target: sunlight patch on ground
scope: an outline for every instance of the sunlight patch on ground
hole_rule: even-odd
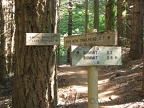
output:
[[[12,108],[10,107],[11,99],[5,99],[4,102],[5,106],[8,106],[5,108]],[[3,106],[2,108],[4,108]]]
[[[59,96],[58,101],[58,105],[68,105],[74,103],[82,103],[87,101],[87,87],[82,86],[78,86],[74,85],[73,86],[63,89],[59,89],[59,93],[57,94],[59,94],[58,98]]]
[[[144,102],[133,102],[131,103],[122,104],[118,105],[106,106],[102,106],[99,108],[144,108]]]
[[[103,104],[107,103],[110,103],[112,99],[113,100],[118,99],[120,97],[116,95],[111,95],[113,96],[107,97],[106,96],[99,98],[101,99],[98,99],[99,104],[100,103],[105,103]]]
[[[82,86],[78,86],[75,85],[71,87],[76,90],[78,92],[80,92],[87,93],[88,89],[86,85],[86,87]]]
[[[142,62],[141,64],[133,65],[134,66],[130,69],[133,70],[142,66],[143,64]]]
[[[65,65],[59,65],[59,67],[70,67],[72,65],[63,64]]]
[[[57,75],[59,76],[68,75],[72,75],[76,72],[72,72],[62,73],[62,72]]]
[[[114,91],[106,91],[99,94],[104,94],[104,95],[112,93]]]
[[[110,102],[110,99],[105,97],[106,98],[102,98],[98,99],[98,102],[101,103],[106,103]]]

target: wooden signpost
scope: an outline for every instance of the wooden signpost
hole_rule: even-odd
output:
[[[96,67],[98,65],[122,65],[121,56],[121,48],[119,47],[115,47],[112,45],[117,45],[117,37],[115,32],[105,32],[101,33],[91,33],[79,35],[66,37],[64,39],[64,45],[67,49],[68,48],[71,46],[71,53],[72,61],[72,65],[77,66],[88,66],[88,108],[98,108],[98,71]],[[80,45],[78,46],[75,45]]]
[[[60,34],[52,33],[26,33],[26,45],[28,46],[32,46],[47,45],[59,45],[60,43]]]
[[[114,47],[102,46],[95,46],[91,47],[87,46],[71,46],[71,51],[72,61],[72,65],[75,66],[90,66],[105,65],[121,65],[121,47],[116,47],[112,46]]]
[[[85,34],[79,35],[70,36],[64,37],[64,47],[67,48],[68,48],[72,45],[87,46],[97,46],[95,45],[101,46],[116,45],[117,45],[117,37],[115,32],[113,31],[109,31],[107,32],[98,32]]]

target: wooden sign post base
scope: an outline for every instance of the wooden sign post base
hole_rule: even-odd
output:
[[[66,37],[64,39],[64,46],[67,48],[71,46],[71,50],[72,64],[74,66],[87,66],[88,68],[88,108],[98,108],[98,71],[96,66],[113,65],[122,65],[121,58],[121,47],[113,47],[110,45],[117,45],[117,37],[115,33],[111,32],[105,32],[103,33],[93,33],[81,35]],[[76,46],[77,45],[79,46]]]
[[[96,66],[89,66],[88,69],[88,74],[87,72],[88,76],[88,108],[98,108],[98,71]]]

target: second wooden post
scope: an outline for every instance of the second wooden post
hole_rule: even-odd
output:
[[[98,71],[96,66],[89,66],[88,69],[88,108],[98,108]]]

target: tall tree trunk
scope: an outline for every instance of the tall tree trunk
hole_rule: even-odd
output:
[[[15,2],[16,1],[12,0],[12,8],[11,13],[12,11],[11,17],[12,21],[11,22],[11,37],[12,35],[11,42],[11,62],[9,71],[13,73],[14,71],[14,39],[15,35],[14,37],[15,31],[15,20],[14,22],[15,13],[14,15],[15,8],[14,4],[15,6]]]
[[[72,35],[72,8],[73,0],[69,0],[69,13],[68,26],[68,36]],[[70,60],[70,47],[67,51],[67,63],[68,63],[72,62]]]
[[[5,43],[4,28],[4,19],[2,5],[2,0],[0,0],[0,83],[3,83],[5,79],[5,76],[7,72],[6,71],[6,64],[5,49]]]
[[[89,7],[88,9],[89,4],[89,0],[85,0],[85,33],[88,33],[89,27]]]
[[[61,32],[60,31],[60,1],[61,0],[57,1],[57,9],[56,7],[57,11],[56,12],[58,13],[56,15],[58,16],[56,17],[57,23],[57,33]],[[59,66],[60,62],[60,45],[58,45],[57,48],[57,52],[56,53],[57,55],[56,60],[57,58],[56,62]]]
[[[12,72],[12,53],[13,55],[12,48],[13,50],[12,46],[13,47],[12,43],[14,43],[12,41],[14,29],[13,24],[14,17],[12,16],[14,15],[13,12],[13,6],[14,4],[12,0],[11,1],[10,3],[8,0],[4,1],[6,2],[6,4],[4,8],[5,8],[4,11],[5,15],[4,13],[5,26],[4,24],[5,32],[4,30],[5,34],[4,34],[6,38],[6,53],[7,51],[6,55],[7,59],[6,57],[7,61],[7,69],[8,73]]]
[[[123,13],[124,9],[124,4],[123,0],[117,0],[117,31],[118,41],[118,45],[121,45],[119,46],[123,45],[122,42],[122,37],[124,37],[124,21],[122,13]]]
[[[144,99],[144,52],[143,54],[143,64],[142,77],[142,86],[140,94]],[[144,46],[143,45],[143,47],[144,47]],[[143,49],[144,51],[144,48]]]
[[[53,79],[53,73],[55,73],[55,61],[56,56],[55,52],[56,52],[55,46],[51,45],[52,46],[26,46],[26,33],[53,33],[55,29],[56,19],[56,4],[57,0],[48,0],[44,1],[38,0],[31,0],[27,1],[23,0],[15,0],[16,11],[14,12],[16,13],[15,18],[16,27],[15,40],[15,65],[17,66],[15,69],[14,83],[12,99],[12,107],[15,108],[55,108],[56,106],[54,102],[55,101],[54,96],[54,92],[52,83],[54,83],[52,79]]]
[[[114,6],[115,0],[106,0],[106,30],[113,30],[114,28],[115,19],[114,16]]]
[[[144,99],[144,38],[143,40],[143,64],[142,77],[142,90],[140,94]],[[143,12],[142,10],[143,14],[143,18],[144,18],[144,6],[143,8]],[[144,5],[144,1],[142,2],[143,4]],[[144,20],[143,19],[143,24],[144,24]],[[144,29],[144,28],[143,27],[143,29]]]
[[[96,30],[99,31],[99,0],[94,0],[94,29],[98,29]]]
[[[132,10],[133,4],[133,0],[126,0],[126,5],[127,3],[126,8],[126,36],[130,41],[132,34]]]
[[[137,59],[138,59],[142,58],[143,46],[143,22],[142,24],[143,20],[143,9],[142,0],[134,0],[133,13],[133,30],[132,30],[133,32],[130,45],[130,50],[129,57],[134,60]]]

